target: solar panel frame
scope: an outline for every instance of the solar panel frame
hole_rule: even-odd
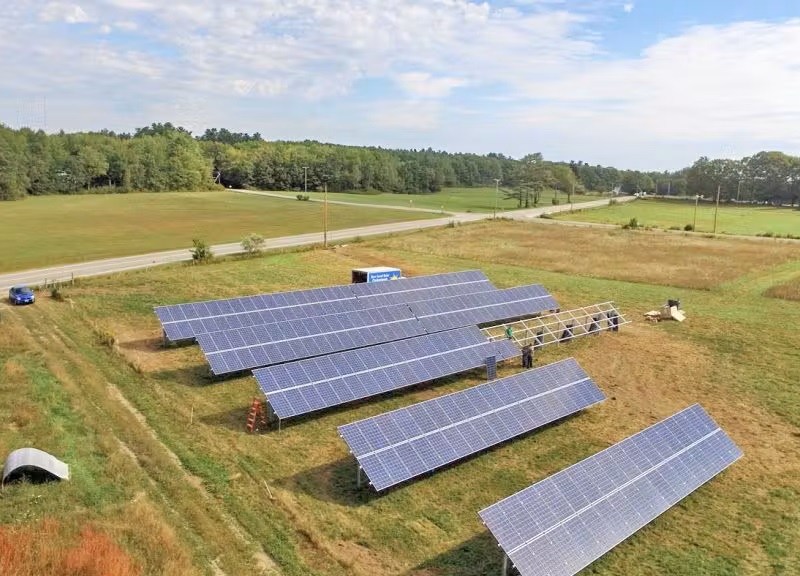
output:
[[[526,433],[604,400],[605,396],[573,358],[565,360],[352,423],[339,427],[339,433],[376,490],[380,491]]]
[[[334,354],[254,370],[253,374],[278,418],[283,419],[306,414],[397,390],[480,367],[487,355],[496,355],[499,361],[517,356],[520,351],[509,341],[489,342],[477,327],[470,327],[422,336]],[[317,395],[311,395],[311,388],[316,389]]]
[[[742,452],[702,408],[695,404],[663,420],[620,442],[480,511],[479,515],[522,576],[545,574],[556,576],[572,575],[593,562],[720,473],[741,457]]]

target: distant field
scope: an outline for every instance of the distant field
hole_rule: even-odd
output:
[[[744,451],[743,459],[594,563],[585,573],[600,576],[702,575],[707,576],[796,576],[800,562],[800,407],[797,339],[800,305],[763,296],[770,288],[799,278],[800,254],[794,245],[719,237],[714,239],[671,234],[493,221],[367,240],[334,249],[289,252],[248,259],[226,259],[204,266],[175,265],[81,281],[64,290],[69,303],[55,301],[44,292],[35,306],[0,309],[0,454],[23,444],[53,451],[71,464],[74,476],[67,484],[6,486],[0,511],[0,542],[14,552],[33,539],[48,547],[78,546],[83,526],[93,526],[121,548],[119,562],[134,562],[142,574],[257,574],[291,576],[479,576],[500,573],[501,552],[477,515],[477,511],[698,401]],[[601,405],[378,495],[355,486],[355,463],[336,431],[340,425],[486,381],[480,370],[288,422],[283,429],[248,435],[243,429],[252,398],[262,396],[251,375],[212,381],[198,346],[163,347],[152,307],[157,304],[347,283],[351,267],[384,263],[398,266],[409,276],[480,267],[499,288],[541,282],[565,309],[613,299],[633,322],[621,330],[542,350],[536,354],[536,365],[574,356],[608,397]],[[641,316],[670,298],[681,298],[688,321],[650,325]],[[54,554],[34,555],[24,566],[38,567]],[[520,371],[518,360],[501,365],[501,376]],[[39,530],[45,517],[62,529]],[[31,569],[20,574],[46,573],[46,569]]]
[[[0,245],[2,249],[0,272],[15,271],[29,268],[188,247],[195,237],[210,243],[236,242],[249,233],[256,232],[268,238],[322,230],[322,207],[318,204],[222,192],[199,192],[195,193],[156,193],[31,197],[22,201],[0,203]],[[331,230],[400,221],[417,220],[435,216],[421,213],[330,205],[329,210],[329,226]]]
[[[647,200],[638,200],[634,202],[574,213],[557,215],[556,219],[565,220],[625,225],[633,218],[637,218],[641,226],[664,228],[677,227],[683,229],[685,225],[694,223],[694,204],[669,201]],[[800,235],[800,211],[783,208],[720,205],[716,232],[729,234],[756,235],[770,233],[774,235],[783,235],[787,234]],[[714,228],[714,205],[700,204],[697,210],[697,232],[712,232]]]
[[[404,206],[454,212],[493,212],[495,205],[495,188],[491,187],[477,188],[447,188],[438,193],[428,194],[372,194],[332,193],[328,195],[329,200],[335,200],[359,203]],[[498,211],[518,209],[517,199],[504,199],[502,188],[497,198]],[[540,206],[551,206],[555,191],[548,191],[541,195]],[[599,196],[576,195],[572,199],[574,203],[597,200]],[[567,195],[560,192],[558,196],[561,203],[567,203]],[[316,192],[309,192],[312,198],[322,198],[324,194]]]

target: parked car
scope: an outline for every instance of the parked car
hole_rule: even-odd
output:
[[[28,286],[14,286],[9,291],[9,302],[14,305],[27,304],[33,304],[35,301],[35,294]]]

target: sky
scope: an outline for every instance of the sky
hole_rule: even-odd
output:
[[[212,126],[259,134],[269,140],[315,140],[345,144],[503,154],[515,157],[541,151],[547,160],[577,161],[643,170],[673,170],[690,164],[700,156],[741,157],[765,149],[800,154],[800,8],[798,0],[497,0],[484,2],[456,0],[12,0],[0,12],[0,122],[12,127],[28,126],[53,132],[109,129],[128,132],[155,122],[171,122],[199,133]]]

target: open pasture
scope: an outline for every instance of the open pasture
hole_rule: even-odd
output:
[[[369,194],[347,193],[329,193],[327,199],[346,202],[420,208],[448,212],[466,212],[489,213],[495,210],[495,199],[497,199],[497,208],[498,212],[518,209],[518,199],[506,198],[502,188],[497,195],[494,187],[475,187],[473,188],[444,188],[440,192],[428,194],[397,194],[385,193]],[[553,190],[542,192],[539,206],[550,206],[557,192]],[[574,194],[571,199],[575,204],[598,199],[598,196]],[[308,192],[311,198],[322,200],[325,194],[318,192]],[[559,203],[567,203],[567,194],[558,192]],[[291,194],[281,193],[292,198]]]
[[[210,243],[237,242],[253,231],[269,238],[322,230],[323,208],[318,204],[223,192],[196,192],[192,193],[146,193],[33,197],[0,206],[0,245],[4,249],[0,261],[0,273],[31,268],[190,247],[194,237]],[[333,230],[377,224],[423,219],[436,216],[422,213],[331,205],[329,209],[329,229]]]
[[[685,226],[694,224],[695,207],[693,202],[663,201],[648,199],[640,199],[630,203],[614,205],[604,208],[557,215],[557,219],[574,221],[624,225],[636,218],[640,226],[659,228],[663,229],[676,228],[683,230]],[[778,208],[762,206],[728,205],[720,204],[717,220],[717,233],[724,234],[743,235],[800,236],[800,211],[786,208]],[[697,206],[696,232],[713,232],[715,206],[708,202],[702,202]]]
[[[30,527],[45,518],[78,527],[90,522],[114,539],[144,573],[158,573],[170,566],[183,565],[181,573],[454,576],[499,573],[501,553],[477,516],[477,511],[697,401],[745,452],[738,463],[592,565],[590,574],[793,575],[800,566],[800,403],[795,392],[800,373],[796,334],[800,311],[796,303],[763,295],[800,273],[800,256],[794,247],[756,241],[686,237],[651,232],[613,231],[497,221],[368,240],[327,251],[311,250],[221,261],[203,266],[173,266],[83,281],[67,291],[68,304],[44,298],[31,308],[4,310],[0,355],[5,401],[0,426],[0,449],[28,441],[61,455],[72,464],[76,477],[66,486],[15,486],[4,492],[3,523]],[[536,365],[574,356],[608,397],[601,405],[380,495],[355,486],[355,464],[336,432],[336,426],[484,382],[481,371],[286,423],[283,430],[247,435],[243,427],[251,400],[260,394],[251,376],[212,381],[197,346],[162,348],[152,305],[345,283],[353,266],[398,265],[409,276],[480,267],[499,288],[542,282],[565,308],[613,299],[634,323],[615,334],[608,333],[544,350],[536,356]],[[677,296],[690,318],[684,324],[647,324],[641,314]],[[119,518],[141,507],[146,521],[119,525]],[[519,371],[518,362],[502,366],[500,376]]]

